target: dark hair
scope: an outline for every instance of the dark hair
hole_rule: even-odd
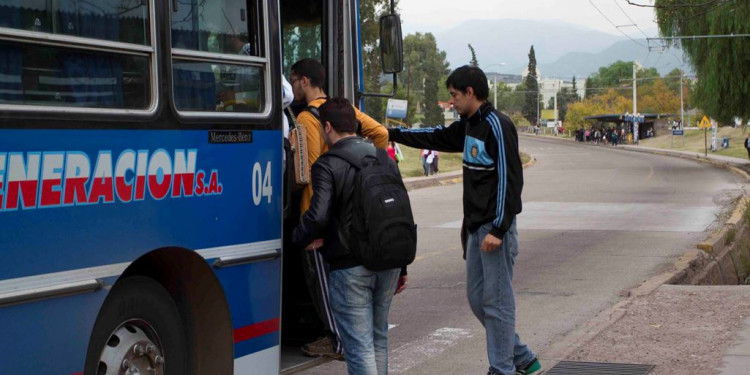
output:
[[[355,133],[357,130],[356,114],[352,105],[346,98],[340,97],[335,97],[328,100],[319,107],[320,116],[322,125],[325,125],[326,121],[331,123],[332,126],[337,133]]]
[[[467,65],[465,65],[453,71],[446,80],[446,88],[454,87],[454,89],[465,93],[468,87],[472,87],[475,95],[479,101],[487,100],[489,92],[488,81],[485,74],[480,68]]]
[[[297,62],[292,65],[291,70],[292,73],[301,77],[309,77],[312,87],[322,88],[325,80],[325,68],[316,60],[311,58],[307,58]]]

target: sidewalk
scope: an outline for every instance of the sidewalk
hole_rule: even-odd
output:
[[[747,375],[750,371],[750,286],[698,286],[662,285],[649,295],[636,297],[613,317],[608,327],[592,335],[591,339],[560,360],[575,361],[642,364],[656,365],[649,375],[687,374],[692,375]],[[558,360],[543,357],[547,369]]]
[[[463,172],[461,169],[456,171],[446,172],[429,176],[411,177],[403,180],[407,190],[411,190],[428,187],[460,182],[462,180]]]
[[[540,356],[546,369],[551,369],[560,361],[623,363],[656,365],[649,375],[745,375],[750,374],[750,286],[737,285],[704,286],[663,284],[669,279],[662,275],[658,275],[631,291],[628,298],[607,309],[583,326],[569,333]],[[701,153],[667,150],[628,145],[615,147],[576,143],[585,147],[602,147],[686,158],[703,162],[731,170],[749,180],[750,160],[710,154],[706,157]],[[573,142],[559,137],[526,135],[526,137],[564,142]],[[579,374],[594,375],[599,374],[582,372]]]

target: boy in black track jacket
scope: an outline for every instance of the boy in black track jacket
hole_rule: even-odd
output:
[[[523,172],[519,154],[517,130],[511,120],[486,101],[489,91],[487,78],[480,68],[464,66],[454,70],[445,83],[451,95],[450,101],[462,118],[446,128],[439,126],[428,129],[389,129],[389,139],[412,147],[431,149],[448,152],[463,152],[463,185],[464,224],[469,231],[466,244],[467,276],[467,294],[473,312],[486,328],[487,346],[490,368],[488,374],[539,374],[542,370],[539,362],[531,351],[515,333],[515,304],[512,286],[513,264],[518,252],[518,243],[515,217],[522,210],[521,197],[523,182]]]

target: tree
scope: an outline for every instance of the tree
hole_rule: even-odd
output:
[[[632,99],[619,94],[615,89],[610,89],[606,91],[580,102],[574,103],[568,106],[568,111],[567,115],[566,128],[573,130],[584,128],[586,124],[584,118],[587,116],[609,113],[625,113],[629,108],[632,109]]]
[[[448,65],[445,52],[438,49],[434,35],[430,33],[418,33],[407,35],[404,39],[404,59],[405,67],[409,69],[408,76],[406,71],[399,74],[399,81],[404,85],[409,84],[408,112],[410,120],[415,121],[414,114],[418,111],[427,114],[428,107],[437,106],[439,84],[438,79],[442,79],[448,72]],[[429,110],[434,111],[435,107]]]
[[[571,103],[580,101],[581,99],[578,93],[577,83],[575,75],[572,78],[572,88],[570,92],[570,96],[568,98],[569,102]]]
[[[425,77],[424,111],[423,127],[432,127],[438,125],[444,125],[444,119],[442,109],[438,104],[438,100],[437,96],[438,92],[438,76],[430,75]]]
[[[389,12],[389,0],[361,0],[359,6],[362,40],[363,68],[364,87],[360,89],[366,92],[381,92],[383,84],[382,79],[382,70],[380,64],[379,33],[379,17],[388,12]],[[365,108],[366,112],[375,118],[380,120],[384,119],[385,113],[385,100],[381,98],[365,97]]]
[[[471,55],[471,59],[469,65],[474,67],[478,67],[479,65],[474,47],[470,44],[468,44],[468,48],[470,49]]]
[[[568,108],[572,104],[580,101],[581,99],[577,92],[577,83],[576,78],[577,77],[573,76],[572,81],[572,88],[562,88],[558,94],[558,116],[561,121],[566,121]]]
[[[735,116],[745,119],[750,119],[750,45],[746,38],[713,38],[709,39],[683,39],[681,45],[698,77],[695,99],[706,114],[723,123],[731,122]],[[737,34],[750,34],[750,2],[746,1],[665,0],[656,0],[654,4],[660,33],[665,36],[687,36]]]
[[[680,114],[680,109],[679,87],[676,93],[669,89],[669,88],[663,79],[658,79],[647,85],[642,86],[638,91],[638,111],[642,113],[663,113]]]
[[[539,90],[537,72],[536,65],[537,67],[534,48],[532,44],[529,54],[528,74],[524,80],[526,91],[526,97],[525,104],[523,108],[523,113],[530,123],[534,124],[538,124],[538,110],[540,93]]]

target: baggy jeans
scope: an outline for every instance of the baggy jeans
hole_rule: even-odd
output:
[[[348,268],[331,271],[329,283],[329,294],[334,315],[344,349],[348,371],[348,375],[386,375],[388,371],[388,348],[387,341],[389,309],[396,290],[400,269],[393,269],[382,271],[371,271],[362,266]]]
[[[518,252],[518,236],[515,219],[504,237],[500,248],[489,252],[480,251],[482,242],[493,226],[491,222],[482,226],[468,237],[466,262],[467,272],[467,295],[473,313],[485,328],[490,372],[506,375],[513,375],[517,367],[525,367],[536,357],[515,332],[515,303],[512,283],[514,262]]]

